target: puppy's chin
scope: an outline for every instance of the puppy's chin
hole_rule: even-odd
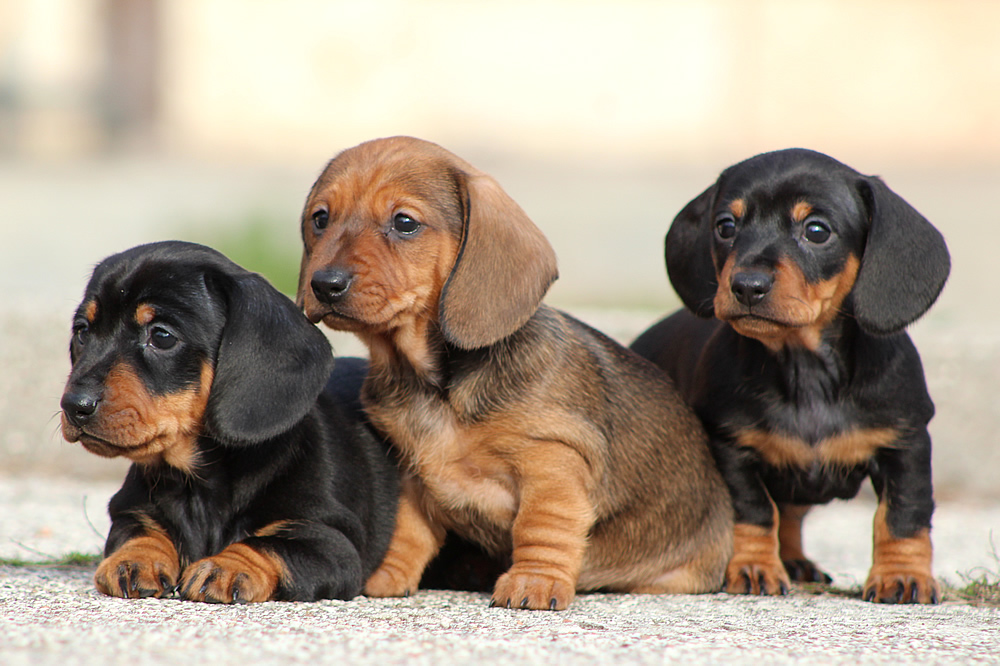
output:
[[[320,321],[330,328],[335,330],[349,332],[359,332],[367,330],[370,327],[358,320],[337,313],[329,312],[321,317]]]
[[[193,438],[182,438],[172,442],[164,442],[157,439],[135,446],[120,446],[82,433],[76,440],[89,452],[104,458],[112,458],[123,457],[132,462],[140,465],[153,466],[164,463],[187,473],[193,473],[199,461],[199,456]]]
[[[774,320],[755,316],[744,315],[723,319],[740,335],[757,339],[770,339],[786,336],[790,328],[794,327]]]
[[[64,438],[67,442],[80,444],[89,452],[101,457],[112,458],[124,455],[126,448],[114,445],[104,440],[87,433],[82,429],[72,424],[63,416],[62,423],[62,433]]]
[[[62,427],[63,436],[68,442],[81,444],[89,452],[104,458],[113,458],[121,456],[128,456],[133,447],[119,446],[99,437],[87,433],[83,430],[71,424],[64,419]],[[146,447],[142,446],[135,448],[143,449]]]
[[[322,304],[311,298],[306,300],[303,310],[307,318],[314,324],[324,323],[327,326],[336,330],[355,331],[360,329],[362,323],[352,316],[336,311],[333,307]]]
[[[128,450],[122,447],[119,447],[99,439],[93,438],[82,434],[77,440],[87,451],[101,457],[112,458],[123,456],[127,456]]]
[[[356,333],[379,331],[385,329],[391,322],[383,321],[381,317],[371,317],[369,313],[360,313],[346,306],[333,307],[329,306],[318,306],[313,309],[306,311],[307,317],[314,323],[322,323],[333,330]]]

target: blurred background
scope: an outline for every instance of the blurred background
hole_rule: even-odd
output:
[[[1000,306],[984,286],[992,284],[1000,172],[1000,4],[989,0],[513,0],[477,3],[441,0],[4,0],[0,4],[0,473],[120,478],[124,464],[96,458],[62,441],[58,431],[58,400],[66,374],[70,317],[93,265],[109,254],[146,241],[178,238],[211,244],[292,293],[298,268],[298,217],[305,194],[326,161],[339,151],[369,138],[406,133],[438,142],[496,177],[549,237],[559,256],[561,276],[547,299],[626,342],[677,304],[662,264],[662,238],[674,213],[711,183],[722,168],[758,152],[799,145],[826,152],[865,173],[878,174],[944,232],[955,264],[943,298],[911,332],[921,349],[939,415],[933,424],[938,497],[998,498],[1000,412],[992,395],[1000,369]],[[364,353],[352,338],[333,337],[338,353]]]

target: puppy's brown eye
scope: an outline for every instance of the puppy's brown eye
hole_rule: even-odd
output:
[[[319,209],[312,214],[312,223],[315,229],[319,231],[326,229],[329,223],[329,215],[327,211],[323,209]]]
[[[809,243],[820,244],[824,243],[831,237],[831,231],[824,223],[813,220],[807,222],[805,227],[804,236]]]
[[[89,334],[89,326],[84,323],[80,323],[73,326],[72,332],[73,334],[73,341],[80,345],[86,344]]]
[[[155,327],[150,330],[149,337],[149,345],[160,350],[168,350],[172,348],[176,345],[178,340],[172,333],[161,327]]]
[[[397,213],[393,219],[393,228],[398,232],[402,234],[412,234],[420,227],[420,223],[403,213]]]
[[[732,238],[736,233],[736,225],[733,219],[727,217],[719,219],[716,223],[716,232],[719,238],[724,240]]]

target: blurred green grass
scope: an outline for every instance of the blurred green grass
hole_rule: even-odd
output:
[[[279,291],[294,298],[296,292],[301,253],[297,227],[289,227],[287,216],[280,216],[261,211],[252,211],[237,219],[213,221],[185,225],[181,239],[203,244],[220,251],[234,262],[251,271],[259,273],[269,280]]]

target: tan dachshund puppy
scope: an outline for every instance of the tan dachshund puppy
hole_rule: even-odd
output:
[[[588,326],[540,302],[557,274],[555,254],[544,236],[495,180],[435,144],[404,136],[366,142],[332,159],[310,192],[301,218],[304,249],[298,296],[310,320],[356,333],[370,349],[371,369],[363,388],[363,402],[372,420],[397,445],[406,468],[396,531],[383,565],[368,579],[365,592],[373,596],[400,596],[415,590],[425,567],[450,529],[513,562],[496,583],[491,604],[534,609],[565,609],[579,590],[666,593],[712,592],[720,589],[731,550],[732,516],[727,489],[713,463],[702,427],[662,371]]]

